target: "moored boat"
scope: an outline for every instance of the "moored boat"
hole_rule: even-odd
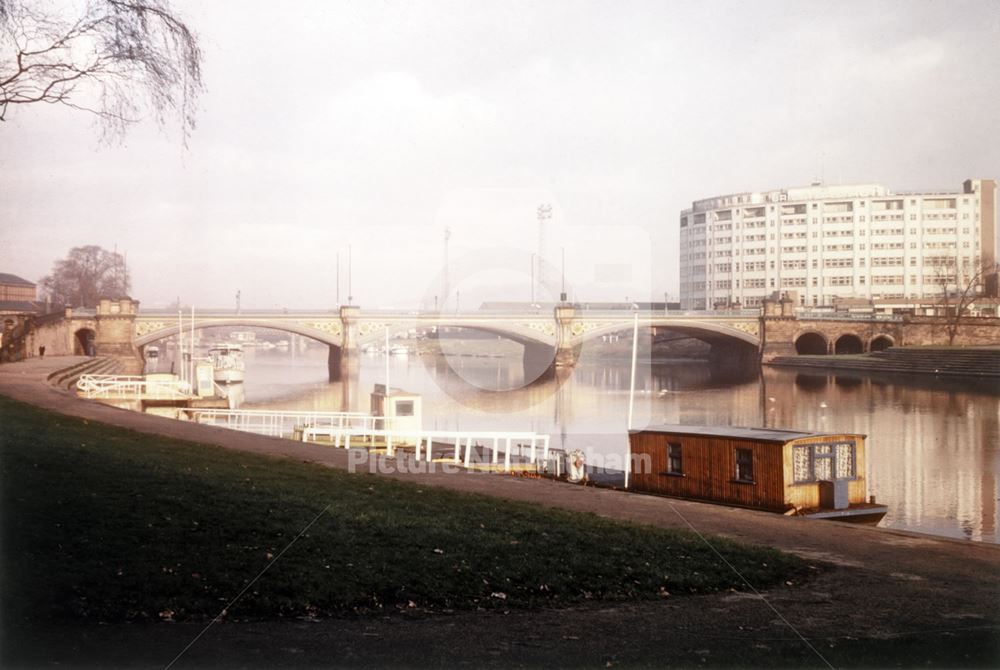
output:
[[[763,428],[713,427],[682,425],[662,425],[629,432],[630,462],[634,468],[628,489],[813,518],[877,524],[889,509],[868,496],[865,472],[867,436],[853,433],[816,433]]]
[[[213,377],[216,382],[226,384],[244,381],[245,371],[244,353],[241,345],[227,342],[212,345],[207,351],[213,367]]]

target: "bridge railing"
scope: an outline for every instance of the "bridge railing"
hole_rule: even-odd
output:
[[[813,320],[845,320],[868,321],[893,322],[901,322],[905,320],[904,316],[895,314],[863,313],[837,312],[820,312],[805,310],[798,310],[795,314],[797,318]]]
[[[79,392],[88,399],[101,398],[136,398],[152,396],[165,399],[185,399],[191,397],[189,383],[178,379],[156,380],[147,380],[144,376],[126,375],[102,375],[84,374],[78,379],[76,386]]]

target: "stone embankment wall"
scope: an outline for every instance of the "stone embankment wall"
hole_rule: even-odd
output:
[[[799,319],[793,316],[764,316],[761,323],[763,338],[761,360],[766,363],[780,356],[797,356],[795,344],[800,337],[812,333],[819,335],[831,345],[845,335],[855,336],[862,342],[865,352],[870,351],[872,341],[880,337],[887,337],[893,346],[900,347],[929,346],[949,346],[948,330],[946,320],[934,317],[909,317],[901,321],[842,319]],[[1000,318],[968,317],[962,321],[952,344],[956,346],[1000,346]]]

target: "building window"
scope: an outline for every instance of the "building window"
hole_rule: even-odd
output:
[[[414,403],[411,399],[407,401],[397,401],[395,406],[396,408],[396,416],[403,417],[412,417],[414,414]]]
[[[735,480],[741,482],[754,482],[753,463],[753,453],[751,449],[744,449],[736,448],[736,465]]]
[[[682,445],[679,443],[668,443],[668,455],[667,472],[671,474],[683,474]]]

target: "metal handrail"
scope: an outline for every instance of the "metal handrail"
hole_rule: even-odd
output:
[[[511,456],[516,447],[520,456],[525,448],[529,448],[529,463],[537,464],[540,451],[543,463],[550,459],[550,435],[532,432],[498,431],[472,431],[377,429],[359,431],[346,426],[342,428],[326,427],[309,427],[302,430],[302,441],[308,441],[319,436],[330,438],[336,448],[351,448],[351,439],[358,438],[369,440],[375,437],[385,438],[387,456],[394,456],[396,444],[413,442],[415,449],[415,456],[418,461],[424,458],[427,462],[431,462],[434,442],[451,442],[454,450],[451,461],[470,467],[474,447],[482,446],[491,452],[491,463],[497,465],[501,451],[504,456],[504,470],[509,471],[511,467]],[[480,442],[491,442],[491,445],[481,445]]]
[[[367,431],[373,430],[377,421],[384,421],[384,417],[376,417],[360,412],[329,412],[281,410],[226,409],[198,408],[183,410],[192,420],[200,423],[276,437],[282,437],[300,428],[320,427],[331,428],[351,428]]]
[[[102,375],[84,374],[76,381],[76,388],[88,399],[104,397],[140,397],[154,394],[174,399],[190,398],[190,386],[186,381],[178,380],[147,380],[144,376],[126,375]]]

